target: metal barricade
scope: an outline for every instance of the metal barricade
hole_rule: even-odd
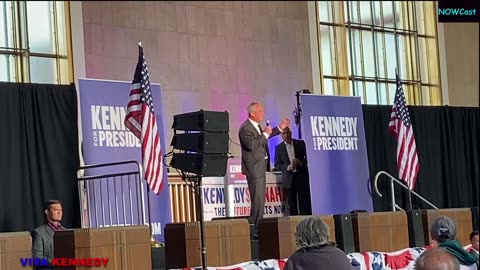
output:
[[[151,228],[149,207],[148,190],[143,180],[142,165],[136,161],[123,161],[118,162],[88,165],[80,167],[78,171],[85,171],[84,176],[77,176],[81,207],[81,224],[82,228],[108,227],[114,226],[147,225]],[[121,167],[113,172],[112,167]],[[98,173],[107,170],[107,173]],[[134,170],[130,170],[133,166]]]

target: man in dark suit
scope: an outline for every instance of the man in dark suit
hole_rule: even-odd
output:
[[[269,164],[269,160],[268,139],[279,134],[285,128],[290,124],[290,120],[285,118],[278,127],[272,128],[268,123],[264,129],[259,125],[264,119],[264,111],[262,105],[258,103],[251,103],[248,107],[248,119],[239,127],[239,136],[242,154],[242,173],[246,176],[249,189],[251,202],[250,217],[250,224],[255,224],[255,238],[258,230],[258,223],[259,219],[263,218],[265,201],[266,177],[266,170],[270,171]]]
[[[283,172],[282,174],[283,185],[287,190],[290,215],[311,215],[311,206],[309,182],[308,162],[307,159],[305,142],[302,140],[293,139],[291,131],[289,128],[285,128],[282,133],[282,137],[284,141],[277,145],[275,151],[275,169]],[[301,211],[298,211],[297,202],[298,197],[298,205]]]
[[[51,265],[54,254],[54,250],[53,239],[55,231],[64,230],[66,229],[61,225],[62,215],[62,209],[61,202],[57,200],[49,200],[44,207],[44,211],[46,219],[46,223],[40,226],[33,230],[31,234],[32,238],[32,257],[41,259],[45,258],[48,262],[49,266],[47,267],[36,268],[37,270],[50,269],[56,269]]]

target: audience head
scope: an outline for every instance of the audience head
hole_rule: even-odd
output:
[[[263,108],[261,104],[256,102],[252,102],[248,107],[248,112],[249,118],[258,123],[262,122],[264,119],[264,112]]]
[[[431,248],[420,255],[417,259],[415,263],[415,270],[459,270],[460,266],[459,261],[445,249],[441,248]]]
[[[283,129],[281,135],[283,140],[286,142],[290,144],[293,140],[292,137],[292,133],[289,127],[287,127]]]
[[[455,222],[450,218],[445,216],[441,216],[434,219],[430,227],[430,232],[431,244],[436,247],[443,242],[450,240],[454,240],[456,236],[456,227]]]
[[[335,243],[330,240],[330,230],[327,224],[319,217],[312,216],[304,219],[300,221],[296,228],[296,239],[297,245],[301,248],[312,248],[324,246],[329,245],[335,245]]]
[[[60,222],[62,219],[62,206],[60,201],[58,200],[50,200],[45,203],[44,210],[44,212],[46,216],[46,220],[49,222]]]
[[[473,250],[474,249],[478,251],[479,251],[479,231],[473,231],[470,235],[470,239]]]

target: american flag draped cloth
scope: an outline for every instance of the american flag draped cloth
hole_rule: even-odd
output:
[[[352,265],[352,269],[357,270],[381,270],[385,269],[396,270],[414,270],[416,259],[428,249],[424,247],[416,247],[414,248],[407,248],[393,252],[378,252],[374,251],[368,252],[360,252],[345,254]],[[251,261],[229,266],[215,267],[208,267],[207,270],[284,270],[289,258],[285,258],[283,259],[272,259],[260,261]],[[183,268],[177,270],[202,270],[202,267],[196,267],[194,268]]]
[[[404,180],[405,180],[410,190],[413,190],[415,186],[419,168],[418,155],[417,157],[416,145],[412,125],[406,103],[406,100],[398,74],[396,76],[396,83],[397,87],[389,124],[389,131],[396,139],[398,143],[397,146],[397,165],[399,173],[399,177]]]
[[[139,44],[139,53],[138,60],[131,88],[125,121],[126,127],[141,141],[142,157],[142,162],[146,180],[150,188],[155,194],[159,194],[163,187],[163,167],[161,147],[154,107],[147,66],[145,58],[143,54],[143,48]]]

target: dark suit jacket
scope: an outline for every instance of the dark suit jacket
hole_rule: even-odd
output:
[[[275,170],[282,171],[282,178],[284,187],[290,187],[292,182],[292,171],[287,171],[287,167],[291,164],[288,154],[286,146],[284,141],[283,141],[277,145],[275,149],[275,160],[274,164]],[[308,175],[307,159],[305,142],[303,140],[293,139],[292,143],[294,148],[294,152],[295,158],[299,159],[302,163],[302,166],[296,168],[298,174],[303,176],[304,174]]]
[[[262,134],[259,134],[258,127],[254,126],[248,119],[240,126],[239,133],[239,138],[241,146],[242,152],[242,172],[246,177],[251,178],[261,178],[265,177],[265,173],[267,169],[265,162],[265,146],[268,141],[266,137]],[[274,127],[269,138],[271,138],[279,134],[280,134],[280,130],[276,127]]]
[[[32,238],[32,258],[46,258],[50,265],[54,256],[54,243],[53,239],[54,235],[54,230],[46,224],[40,226],[33,230],[31,234]],[[42,268],[36,268],[37,270],[46,269],[55,269],[52,267],[46,267]],[[62,230],[65,230],[66,228],[62,226]]]

